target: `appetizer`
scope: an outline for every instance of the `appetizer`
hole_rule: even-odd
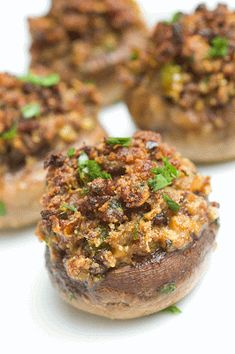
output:
[[[235,158],[235,73],[235,12],[230,11],[227,6],[219,4],[213,11],[207,9],[205,5],[198,6],[193,14],[176,13],[171,20],[161,22],[156,26],[150,39],[148,48],[142,62],[142,72],[137,75],[135,86],[128,92],[127,102],[132,116],[140,128],[160,131],[166,141],[170,143],[186,156],[197,162],[205,163],[225,160]]]
[[[99,97],[92,85],[85,85],[75,79],[70,85],[60,82],[59,75],[53,74],[41,77],[30,74],[19,79],[7,74],[0,74],[0,198],[0,228],[16,228],[28,225],[38,220],[40,216],[40,205],[39,201],[43,193],[44,187],[45,172],[43,166],[43,161],[47,154],[60,149],[68,149],[86,142],[93,143],[105,135],[96,119]]]
[[[121,68],[125,65],[136,50],[145,46],[147,34],[147,31],[138,7],[134,0],[53,0],[51,9],[47,15],[42,17],[29,19],[29,24],[32,37],[31,55],[32,55],[31,69],[35,72],[40,72],[41,67],[45,67],[60,74],[63,79],[68,81],[78,77],[82,80],[89,81],[96,83],[103,98],[103,104],[110,104],[122,98],[125,88],[123,82],[119,80]]]
[[[209,203],[208,198],[210,191],[210,179],[199,174],[193,164],[162,142],[160,135],[155,132],[138,132],[131,138],[108,138],[95,146],[85,146],[75,150],[73,155],[59,154],[51,156],[44,164],[48,167],[47,182],[47,189],[42,200],[43,209],[41,213],[42,218],[38,225],[37,234],[46,244],[46,262],[51,280],[64,300],[79,309],[95,314],[115,319],[126,319],[148,315],[171,306],[190,292],[197,283],[201,276],[213,247],[218,226],[217,203]]]

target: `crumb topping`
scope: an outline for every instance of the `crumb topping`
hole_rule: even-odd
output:
[[[9,170],[16,170],[38,158],[43,158],[48,151],[57,148],[63,148],[75,142],[82,131],[88,131],[94,128],[95,121],[94,116],[98,106],[99,98],[92,85],[85,85],[78,81],[74,81],[69,85],[60,82],[57,76],[50,75],[42,77],[30,75],[19,79],[13,76],[6,74],[0,74],[0,173],[4,173]]]
[[[132,0],[68,0],[58,0],[52,2],[52,8],[46,16],[38,18],[33,18],[29,20],[30,28],[33,40],[31,49],[32,59],[32,68],[38,70],[38,67],[45,66],[57,71],[65,78],[74,75],[75,70],[87,75],[89,70],[96,71],[102,64],[105,59],[98,59],[101,55],[110,54],[109,63],[120,61],[123,54],[119,54],[113,59],[111,53],[117,49],[124,35],[132,29],[145,29],[137,4]],[[97,59],[97,62],[87,65],[87,62]]]
[[[209,107],[212,111],[220,108],[228,104],[235,96],[235,12],[229,10],[226,5],[219,4],[214,10],[210,10],[204,5],[199,5],[193,14],[176,13],[169,21],[160,22],[156,27],[152,36],[151,48],[149,49],[148,64],[158,72],[160,76],[161,88],[164,96],[172,102],[184,109],[192,108],[199,112]]]
[[[210,191],[210,179],[199,174],[193,164],[176,153],[162,142],[160,135],[152,132],[137,132],[128,143],[116,138],[117,144],[112,143],[116,140],[106,139],[95,147],[85,146],[66,155],[59,154],[51,156],[45,164],[48,168],[47,185],[47,191],[42,200],[43,208],[41,221],[38,226],[37,234],[49,247],[53,260],[62,257],[68,274],[71,278],[78,280],[100,279],[108,270],[127,264],[135,264],[137,258],[147,256],[159,250],[166,252],[171,252],[182,249],[190,245],[196,239],[200,237],[203,229],[217,220],[217,204],[208,202],[207,198]]]

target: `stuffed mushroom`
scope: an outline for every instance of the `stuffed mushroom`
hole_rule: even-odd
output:
[[[42,200],[43,209],[41,213],[42,218],[38,225],[37,234],[46,244],[46,262],[51,280],[64,300],[80,310],[115,319],[125,319],[143,316],[159,311],[175,303],[191,291],[201,277],[214,245],[218,224],[218,203],[207,201],[210,190],[210,179],[199,174],[193,164],[162,142],[160,135],[155,132],[138,132],[131,138],[108,138],[95,146],[85,146],[76,150],[72,156],[61,154],[54,155],[47,160],[45,164],[48,168],[47,181],[47,189]]]
[[[43,166],[43,161],[47,154],[62,149],[73,151],[73,146],[78,146],[84,142],[93,143],[100,139],[105,133],[96,120],[96,116],[99,105],[99,96],[92,85],[87,86],[76,80],[69,85],[61,82],[58,75],[52,74],[45,76],[36,76],[31,74],[20,79],[8,74],[0,74],[0,185],[0,229],[7,228],[16,228],[28,225],[38,220],[40,216],[40,205],[39,201],[44,191],[45,172]]]
[[[193,14],[176,13],[171,20],[158,23],[151,36],[148,47],[141,64],[141,71],[136,77],[136,82],[128,94],[127,101],[132,116],[140,128],[156,130],[162,132],[164,138],[186,156],[197,162],[213,162],[235,158],[235,145],[234,141],[235,131],[235,28],[235,12],[229,10],[226,5],[219,4],[214,10],[210,10],[204,5],[199,5]]]
[[[70,80],[78,77],[82,80],[95,82],[103,96],[103,104],[109,104],[121,98],[125,89],[125,85],[119,80],[121,67],[126,64],[138,48],[144,48],[146,41],[147,31],[137,4],[132,0],[57,0],[53,0],[51,9],[47,15],[39,18],[33,18],[29,19],[30,30],[32,35],[32,40],[31,53],[32,57],[31,68],[34,72],[40,72],[42,66],[59,73],[64,80]]]

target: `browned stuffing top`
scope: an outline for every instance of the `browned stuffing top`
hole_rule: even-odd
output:
[[[7,74],[0,74],[0,174],[5,173],[8,169],[15,170],[36,159],[44,157],[46,153],[56,147],[62,148],[75,142],[82,130],[91,130],[94,126],[94,120],[93,116],[96,111],[99,99],[92,85],[85,85],[78,81],[75,81],[69,85],[60,82],[54,85],[43,87],[39,84],[31,83],[22,80]],[[53,79],[53,75],[41,78],[42,79]]]
[[[151,46],[148,60],[151,67],[160,71],[160,78],[164,96],[185,109],[192,108],[201,111],[206,107],[211,107],[211,109],[222,107],[230,102],[235,96],[235,12],[228,9],[226,5],[219,4],[213,11],[208,9],[205,5],[198,6],[194,13],[190,14],[177,13],[173,16],[172,20],[160,22],[156,27],[153,33]]]
[[[109,29],[116,31],[124,30],[128,27],[142,25],[139,15],[140,15],[138,8],[134,0],[118,0],[120,1],[112,0],[53,0],[50,15],[53,16],[63,23],[65,28],[68,32],[75,29],[78,34],[82,34],[86,36],[97,35],[96,31],[105,31]]]
[[[170,252],[185,248],[201,235],[202,230],[217,219],[217,204],[208,202],[207,197],[210,191],[210,179],[199,174],[193,164],[176,153],[173,149],[162,143],[160,135],[153,132],[137,132],[132,139],[127,139],[125,143],[116,138],[109,138],[93,148],[86,146],[76,151],[72,157],[65,156],[61,154],[54,155],[45,163],[49,169],[47,179],[47,191],[42,200],[43,208],[42,219],[39,224],[37,233],[40,238],[46,242],[50,250],[52,258],[56,261],[57,257],[62,257],[68,274],[71,278],[79,280],[98,279],[110,269],[126,264],[134,264],[138,257],[146,256],[160,249],[166,252]]]
[[[41,66],[53,67],[62,74],[65,79],[69,75],[73,75],[75,69],[80,71],[84,68],[80,64],[86,65],[88,60],[99,57],[105,53],[111,53],[118,47],[120,40],[129,30],[137,28],[141,29],[145,27],[141,18],[139,9],[134,0],[57,0],[52,2],[52,8],[46,16],[38,18],[32,18],[29,20],[30,28],[33,40],[31,51],[32,57],[32,68],[36,70]]]

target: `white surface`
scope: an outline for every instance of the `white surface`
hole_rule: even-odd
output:
[[[180,353],[184,354],[205,353],[224,353],[229,354],[235,352],[234,333],[235,308],[234,304],[235,294],[234,278],[235,260],[234,208],[235,198],[234,184],[235,180],[235,162],[201,168],[204,173],[212,176],[213,193],[211,199],[221,202],[221,228],[218,239],[218,246],[212,260],[210,269],[201,283],[194,292],[178,305],[183,311],[182,315],[160,314],[140,319],[123,322],[119,321],[110,321],[75,311],[59,299],[56,292],[51,288],[44,266],[44,247],[33,235],[33,228],[16,233],[5,233],[0,235],[0,277],[1,281],[0,300],[0,350],[1,354],[16,353],[33,354],[49,352],[58,353],[73,351],[76,353],[84,350],[89,353],[93,351],[98,353],[139,352],[150,350],[155,353]],[[25,22],[26,16],[41,14],[48,8],[48,0],[0,0],[0,71],[23,72],[28,62],[27,48],[28,38]],[[107,110],[101,114],[101,121],[107,128],[111,135],[130,135],[134,130],[134,126],[130,121],[126,108],[121,104]],[[175,6],[172,0],[159,1],[143,0],[142,4],[150,23],[154,23],[161,13],[175,12],[179,9],[188,10],[196,5],[197,1],[181,0]],[[206,1],[211,5],[216,1]]]

